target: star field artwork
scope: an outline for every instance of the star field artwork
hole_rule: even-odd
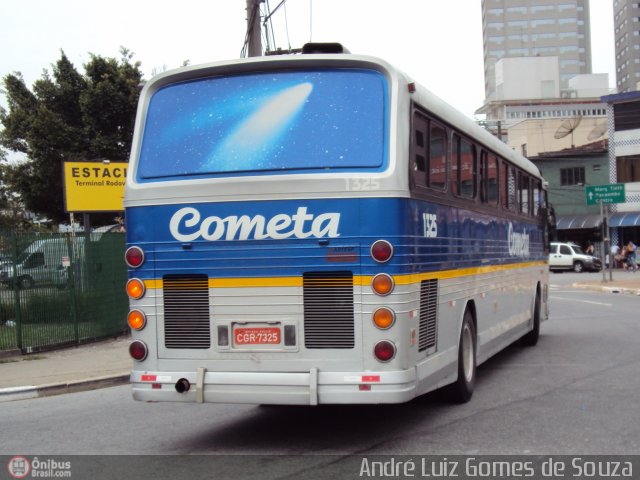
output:
[[[328,69],[284,72],[268,72],[209,78],[175,84],[159,89],[153,96],[148,107],[138,173],[140,179],[225,174],[244,172],[275,172],[305,170],[329,171],[337,169],[377,169],[384,165],[386,157],[385,131],[387,127],[387,81],[381,73],[362,69]]]

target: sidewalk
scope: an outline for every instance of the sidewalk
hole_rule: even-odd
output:
[[[606,283],[602,281],[602,273],[598,274],[598,281],[592,278],[588,281],[575,283],[571,286],[577,288],[614,293],[622,293],[640,295],[640,271],[633,272],[616,269],[613,272],[613,281],[609,281],[609,271],[605,272]]]
[[[123,336],[118,338],[66,349],[29,355],[19,355],[8,357],[0,357],[0,402],[47,396],[114,386],[128,383],[133,361],[128,352],[130,340],[129,336]],[[614,293],[640,295],[640,272],[624,272],[616,269],[613,274],[614,282],[602,282],[601,275],[596,281],[591,275],[589,281],[574,283],[571,287]],[[609,275],[607,271],[606,276],[608,281]]]
[[[107,387],[128,383],[133,361],[128,352],[130,336],[123,336],[116,339],[112,339],[61,350],[0,358],[0,402],[40,397]]]

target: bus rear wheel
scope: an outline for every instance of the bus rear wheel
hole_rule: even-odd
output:
[[[458,377],[455,383],[451,384],[448,388],[448,397],[452,402],[459,403],[466,403],[471,399],[475,385],[476,379],[476,331],[471,312],[467,309],[464,315],[460,336],[458,354]]]

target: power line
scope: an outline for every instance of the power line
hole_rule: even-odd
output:
[[[269,42],[269,30],[271,31],[271,35],[273,42],[274,50],[276,46],[276,42],[275,35],[273,25],[271,18],[275,10],[273,11],[270,10],[269,0],[266,0],[266,15],[263,21],[263,23],[265,30],[265,35],[267,39],[267,45],[266,52],[271,50]],[[281,0],[283,1],[276,7],[276,11],[282,3],[283,4],[285,0]],[[269,27],[267,24],[268,21]]]
[[[283,0],[281,4],[285,4],[284,9],[285,21],[285,25],[287,40],[287,44],[290,51],[291,49],[291,44],[289,35],[288,24],[288,19],[286,5],[285,0]]]

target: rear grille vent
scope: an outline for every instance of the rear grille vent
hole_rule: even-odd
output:
[[[189,276],[169,275],[163,278],[164,308],[165,342],[165,348],[204,349],[210,348],[211,342],[208,281],[207,275],[193,275]]]
[[[347,349],[354,348],[354,313],[353,276],[352,272],[340,271],[338,272],[308,272],[303,275],[304,323],[305,347],[311,349]]]
[[[423,351],[436,346],[437,330],[437,312],[438,282],[437,278],[430,280],[421,281],[420,307],[419,334],[419,351]]]

